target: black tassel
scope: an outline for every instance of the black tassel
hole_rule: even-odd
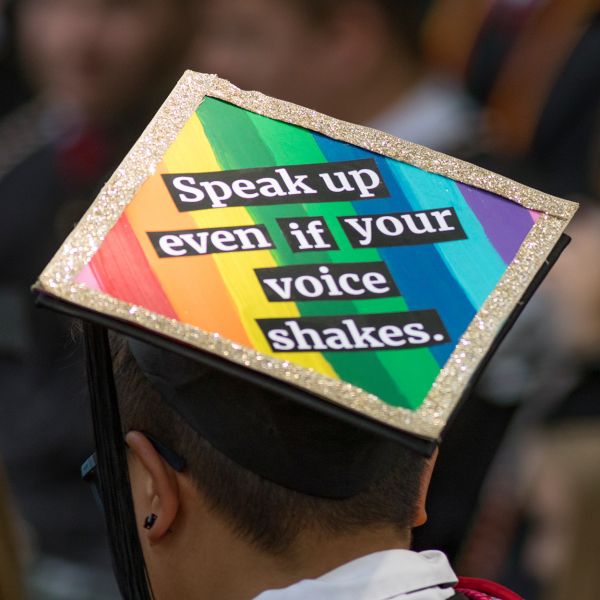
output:
[[[137,532],[122,431],[107,331],[103,327],[85,322],[84,326],[86,353],[86,363],[95,437],[97,461],[97,473],[116,577],[122,596],[127,600],[151,600],[152,596],[149,586],[141,547]]]

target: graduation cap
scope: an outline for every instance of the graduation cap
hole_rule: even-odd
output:
[[[256,450],[272,442],[260,436],[261,419],[318,411],[329,425],[339,424],[351,458],[354,447],[384,448],[405,447],[430,456],[460,402],[530,294],[566,244],[563,233],[578,205],[533,190],[477,167],[374,130],[342,122],[307,109],[238,88],[217,77],[188,71],[34,286],[39,303],[85,320],[101,489],[124,594],[130,598],[148,598],[134,525],[106,327],[131,337],[131,349],[149,380],[212,445],[247,468],[288,488],[330,498],[351,496],[375,465],[359,458],[346,460],[347,477],[329,478],[319,471],[319,453],[310,458]],[[198,403],[179,383],[196,379],[213,393]],[[245,399],[228,401],[227,382],[245,385]],[[171,366],[169,356],[183,359]]]

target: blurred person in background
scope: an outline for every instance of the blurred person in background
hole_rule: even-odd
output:
[[[419,35],[432,0],[412,0],[401,2],[385,0],[215,0],[205,4],[198,45],[200,58],[196,65],[199,70],[216,73],[244,89],[255,89],[267,94],[300,104],[341,119],[374,127],[403,138],[442,151],[456,154],[471,140],[475,126],[475,116],[472,105],[454,80],[431,72],[422,61]]]
[[[37,98],[13,112],[0,123],[0,290],[0,447],[19,509],[31,527],[35,560],[29,579],[35,599],[58,598],[88,599],[115,597],[104,538],[104,526],[88,490],[79,482],[79,465],[93,443],[88,421],[83,361],[70,336],[70,321],[36,310],[30,303],[29,286],[93,199],[105,180],[128,150],[183,71],[191,33],[191,1],[178,0],[17,0],[14,4],[18,47],[22,70]]]
[[[97,126],[121,127],[133,118],[139,127],[169,93],[183,66],[182,56],[188,45],[189,21],[186,17],[187,0],[166,1],[161,0],[19,0],[18,11],[19,48],[23,68],[29,79],[51,107],[59,107]]]
[[[600,553],[600,470],[600,419],[561,420],[541,430],[531,442],[529,464],[524,476],[525,500],[529,526],[525,539],[521,567],[537,585],[538,591],[535,596],[527,595],[533,600],[597,600],[600,589],[600,571],[597,566]]]
[[[25,600],[22,578],[21,555],[15,530],[15,516],[12,505],[9,501],[8,487],[4,475],[2,466],[0,463],[0,600]]]
[[[23,78],[36,98],[32,106],[23,108],[0,124],[3,130],[0,152],[0,177],[51,141],[58,147],[55,162],[60,163],[64,155],[76,165],[64,178],[75,184],[85,184],[87,180],[95,181],[99,170],[106,170],[106,163],[113,163],[121,157],[168,93],[184,67],[183,55],[187,48],[191,31],[190,19],[185,17],[190,0],[178,0],[170,3],[160,0],[11,0],[10,6],[14,15],[15,45]]]
[[[553,194],[563,196],[591,193],[592,147],[600,103],[600,4],[595,0],[436,0],[423,35],[424,53],[432,64],[461,78],[468,90],[483,107],[487,142],[479,159],[485,166]]]

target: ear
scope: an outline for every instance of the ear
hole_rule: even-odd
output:
[[[427,462],[426,465],[421,482],[421,486],[414,523],[413,522],[413,527],[417,527],[425,524],[427,520],[426,505],[426,501],[429,487],[438,455],[440,449],[436,448],[435,452]]]
[[[140,536],[141,540],[145,537],[151,545],[158,543],[169,533],[175,521],[179,508],[179,489],[177,477],[174,471],[158,453],[152,444],[144,434],[133,430],[127,434],[125,439],[130,452],[130,475],[132,491]],[[152,514],[156,515],[156,520],[150,530],[143,527],[145,519]]]

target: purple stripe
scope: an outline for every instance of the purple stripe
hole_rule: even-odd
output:
[[[528,210],[513,202],[491,193],[487,192],[462,184],[458,184],[460,191],[485,230],[486,234],[497,251],[507,265],[512,262],[524,240],[534,225],[533,217]]]

